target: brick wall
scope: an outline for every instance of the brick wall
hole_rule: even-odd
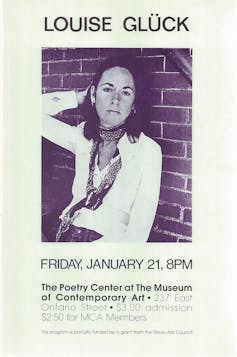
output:
[[[161,145],[163,156],[163,164],[160,197],[156,218],[149,238],[149,242],[191,242],[191,188],[192,184],[191,171],[191,165],[192,147],[191,143],[192,131],[191,123],[192,119],[192,113],[191,109],[192,97],[191,87],[188,83],[167,58],[163,49],[88,49],[43,48],[42,53],[42,82],[43,92],[48,92],[59,90],[81,89],[87,86],[91,80],[99,64],[107,57],[124,53],[128,53],[145,59],[151,77],[152,99],[152,108],[150,120],[152,129],[151,136]],[[43,209],[47,211],[56,208],[60,202],[63,206],[71,200],[71,188],[74,172],[74,160],[73,155],[57,146],[44,140],[43,145]],[[80,120],[78,110],[67,110],[60,119],[76,126]],[[187,49],[186,53],[191,57],[191,51]]]

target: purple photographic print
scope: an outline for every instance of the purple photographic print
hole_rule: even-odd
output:
[[[133,209],[136,205],[136,200],[140,202],[140,209],[142,228],[136,227],[130,232],[135,232],[143,229],[146,234],[144,241],[149,243],[174,242],[187,243],[192,241],[192,164],[192,81],[191,77],[192,53],[191,49],[117,48],[42,48],[42,94],[51,94],[51,100],[57,105],[61,100],[61,93],[68,93],[68,107],[58,106],[59,110],[49,113],[55,121],[65,125],[65,135],[74,135],[72,128],[86,127],[90,141],[95,142],[88,150],[87,172],[83,183],[77,176],[77,170],[80,170],[80,158],[87,154],[79,147],[80,155],[60,140],[61,130],[58,142],[47,137],[42,139],[42,242],[90,242],[110,235],[101,222],[96,225],[90,216],[91,212],[98,221],[106,221],[113,225],[115,231],[125,232],[130,223],[136,220],[133,216]],[[105,138],[114,141],[109,144],[113,151],[109,163],[105,162],[105,173],[103,177],[103,160],[99,161],[99,154],[102,149],[101,141],[91,140],[98,134],[92,134],[93,130],[83,125],[88,112],[83,106],[90,105],[100,116],[99,94],[98,89],[105,78],[107,87],[102,87],[106,96],[113,95],[113,106],[108,109],[110,117],[116,118],[114,128],[108,132],[105,127]],[[150,213],[149,204],[146,200],[147,189],[141,190],[143,197],[137,198],[145,171],[147,176],[154,174],[145,170],[145,164],[156,167],[156,161],[152,165],[146,158],[144,153],[149,156],[149,147],[156,154],[157,147],[161,147],[162,159],[161,179],[155,173],[149,187],[155,198],[150,202],[154,213]],[[144,136],[144,143],[136,162],[130,164],[130,171],[134,173],[134,181],[121,179],[121,174],[126,168],[126,162],[129,151],[139,152],[139,148],[135,150],[138,141],[142,141]],[[124,58],[129,62],[132,58],[139,62],[145,77],[141,91],[132,69],[132,64],[128,63],[128,67],[119,65],[116,58]],[[144,119],[140,130],[139,118],[133,128],[122,117],[128,106],[128,112],[138,119],[140,110]],[[105,205],[117,188],[120,178],[123,184],[122,194],[117,194],[122,202]],[[115,64],[102,71],[93,95],[92,87],[95,80],[95,75],[109,58]],[[121,140],[125,140],[126,135],[131,143],[133,136],[135,143],[127,146],[124,155]],[[75,199],[75,191],[80,184],[85,186],[85,195],[77,193],[78,200]],[[137,98],[140,94],[145,103],[128,102],[132,96]],[[118,209],[104,216],[100,211],[106,211],[107,206]],[[97,174],[102,176],[96,190],[93,185]],[[115,242],[126,240],[125,235],[121,233]],[[72,105],[76,97],[81,105]],[[153,189],[157,177],[158,187]],[[72,91],[76,93],[73,100],[73,95],[69,98]],[[102,169],[97,171],[101,161]],[[136,174],[136,167],[141,166]],[[66,223],[62,226],[63,219]],[[76,217],[74,225],[73,217]]]

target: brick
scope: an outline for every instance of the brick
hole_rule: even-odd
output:
[[[186,144],[187,146],[187,158],[192,158],[192,145],[190,144]]]
[[[184,211],[184,222],[187,222],[191,223],[192,221],[192,212],[191,210],[186,208]]]
[[[175,65],[166,57],[165,64],[165,72],[179,72],[179,71]]]
[[[163,231],[173,232],[178,234],[183,235],[190,237],[192,236],[192,230],[191,226],[181,223],[170,220],[167,220],[160,217],[158,221],[158,226],[159,230],[165,230]]]
[[[191,208],[191,193],[185,192],[183,192],[175,190],[161,186],[160,197],[160,201],[164,201],[165,202],[174,204],[178,204],[184,207],[188,207]]]
[[[170,49],[167,49],[168,52],[170,52],[170,50],[178,50],[183,54],[187,56],[190,56],[190,50],[192,49],[188,48],[174,48]]]
[[[162,149],[162,154],[165,155],[173,156],[184,157],[185,155],[185,144],[180,142],[176,142],[169,140],[157,139],[157,141],[160,145]]]
[[[149,56],[164,55],[164,49],[160,48],[143,48],[143,56],[146,57],[144,56]]]
[[[162,216],[170,217],[179,219],[180,214],[180,207],[176,205],[177,206],[167,204],[165,203],[159,203],[157,214],[157,215]]]
[[[104,58],[108,57],[112,57],[124,55],[139,56],[141,55],[141,49],[139,48],[101,48],[100,51],[100,57]]]
[[[81,62],[79,61],[61,61],[59,62],[54,62],[49,64],[49,73],[52,74],[60,74],[73,73],[77,73],[81,72]]]
[[[191,175],[192,169],[192,161],[189,159],[183,159],[173,158],[163,157],[163,171],[178,173],[189,175]]]
[[[157,242],[164,243],[172,243],[177,242],[177,237],[175,236],[169,235],[164,233],[152,231],[147,242],[150,243],[159,243]]]
[[[50,87],[57,88],[57,89],[61,88],[61,77],[57,75],[51,75],[47,76],[43,76],[42,79],[42,87]]]
[[[88,59],[94,58],[98,58],[99,56],[99,49],[95,48],[76,48],[72,49],[67,49],[65,52],[65,59],[73,59],[90,58]]]
[[[162,104],[161,97],[161,90],[156,89],[152,89],[151,91],[150,89],[150,98],[149,98],[151,106],[152,105],[160,105]]]
[[[192,49],[188,48],[183,48],[181,49],[184,54],[186,54],[186,55],[191,57]]]
[[[63,49],[55,48],[45,48],[43,49],[42,50],[42,61],[62,60],[64,56],[64,51]]]
[[[161,124],[159,123],[151,123],[147,131],[147,135],[151,136],[152,137],[156,137],[160,138],[161,136]]]
[[[153,107],[151,113],[151,119],[158,122],[175,123],[181,123],[181,124],[186,122],[188,117],[188,110],[186,109],[181,108]]]
[[[187,184],[187,190],[191,192],[192,190],[192,179],[188,179]]]
[[[188,122],[190,125],[192,122],[192,109],[189,109]]]
[[[169,88],[172,89],[172,88],[177,89],[175,88],[181,89],[185,89],[190,88],[190,86],[188,82],[183,78],[181,74],[177,73],[155,73],[153,74],[152,74],[150,79],[152,88],[156,88],[165,89]]]
[[[161,183],[164,187],[165,186],[173,188],[177,188],[184,189],[185,183],[185,179],[182,177],[174,174],[163,172],[162,175],[161,179]]]
[[[48,74],[48,63],[42,63],[42,75]]]
[[[189,125],[182,125],[168,124],[164,124],[163,129],[163,137],[167,139],[179,140],[186,141],[191,141],[192,139],[192,127]]]
[[[80,75],[67,75],[63,77],[63,87],[66,88],[84,88],[88,86],[91,81],[93,77],[92,75],[86,75],[82,74]]]
[[[165,105],[178,106],[182,106],[191,107],[192,103],[192,92],[188,90],[169,90],[163,92],[163,104]]]
[[[148,72],[163,72],[164,70],[164,57],[158,57],[154,58],[148,58],[145,60],[146,68]]]
[[[82,60],[82,72],[85,73],[96,73],[97,70],[101,63],[101,60],[97,60],[97,59],[95,60]]]

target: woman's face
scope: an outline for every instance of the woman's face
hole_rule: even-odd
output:
[[[103,72],[103,73],[96,89],[96,91],[94,85],[92,88],[91,95],[93,100],[95,100],[95,105],[97,113],[99,117],[101,126],[106,128],[110,128],[122,125],[126,120],[134,106],[135,94],[135,86],[133,77],[131,73],[126,68],[120,67],[113,67]]]

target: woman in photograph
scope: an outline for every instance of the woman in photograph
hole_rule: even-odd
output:
[[[162,157],[160,147],[157,143],[143,133],[147,125],[147,109],[148,95],[146,82],[141,65],[135,58],[119,57],[106,60],[100,67],[96,74],[92,83],[84,91],[68,91],[43,94],[43,136],[52,142],[74,153],[75,157],[75,175],[72,187],[73,200],[60,214],[57,221],[49,220],[43,226],[44,241],[67,242],[92,242],[143,243],[147,241],[155,216],[159,198]],[[52,117],[63,110],[79,107],[83,111],[85,121],[77,126],[70,126]]]

